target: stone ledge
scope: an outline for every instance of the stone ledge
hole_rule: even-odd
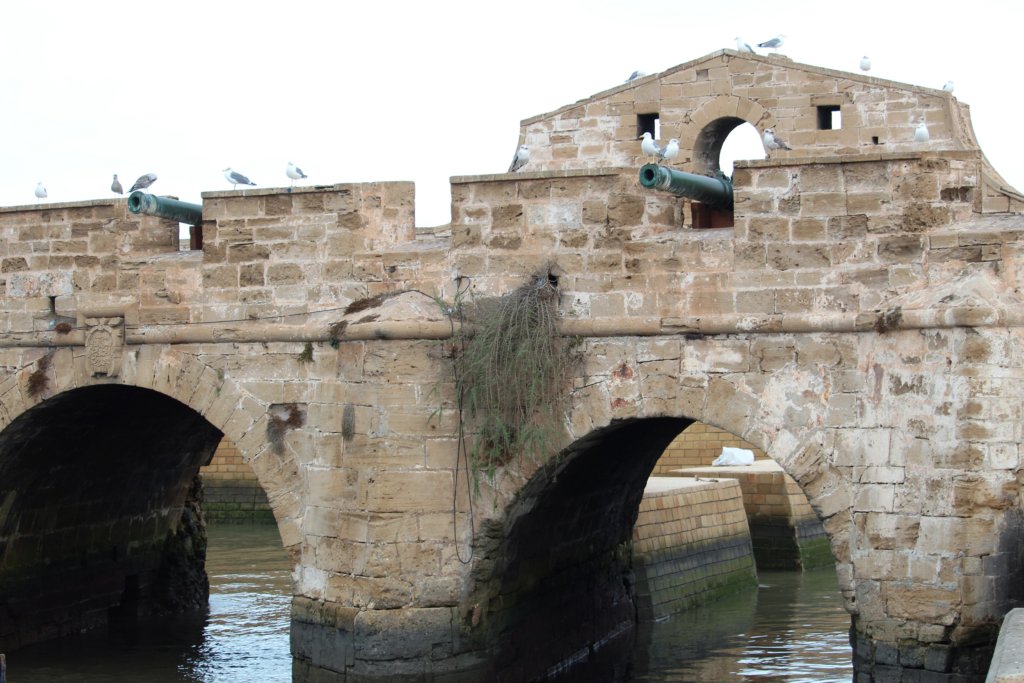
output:
[[[1024,683],[1024,608],[1017,608],[1008,612],[1004,618],[986,679],[986,683]]]
[[[601,167],[582,169],[525,172],[456,176],[450,176],[451,185],[474,183],[563,178],[612,176],[635,173],[635,167]]]
[[[779,157],[760,160],[738,160],[734,162],[735,168],[762,168],[857,163],[865,163],[883,161],[917,160],[929,158],[947,158],[964,159],[981,158],[981,149],[971,149],[965,150],[949,149],[947,150],[929,150],[925,152],[882,152],[878,153],[807,157],[803,156],[793,156]]]
[[[65,202],[42,202],[31,204],[27,204],[4,207],[0,205],[0,213],[10,213],[28,211],[59,210],[90,207],[97,206],[113,206],[126,203],[126,199],[120,198],[113,199],[99,199]]]
[[[342,183],[296,187],[277,187],[219,191],[205,191],[200,194],[203,199],[214,198],[249,197],[258,196],[292,194],[308,194],[338,191],[366,186],[381,185],[414,184],[408,180],[378,180],[373,181]]]

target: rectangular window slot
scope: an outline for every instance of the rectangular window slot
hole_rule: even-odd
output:
[[[695,76],[695,80],[700,81],[709,80],[709,69],[697,69]]]
[[[659,139],[660,135],[660,122],[658,113],[637,114],[637,138],[642,137],[644,133],[650,133],[655,140]]]
[[[879,143],[880,145],[880,141],[878,136],[872,136],[872,144],[878,145]]]
[[[839,105],[817,105],[818,123],[818,130],[836,130],[841,128],[841,114]]]

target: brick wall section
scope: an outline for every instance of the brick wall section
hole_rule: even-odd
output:
[[[428,292],[442,277],[444,252],[415,245],[413,183],[392,182],[299,189],[282,195],[278,190],[248,190],[244,192],[204,192],[204,230],[202,284],[207,319],[242,319],[341,307],[354,300],[405,287],[418,287]],[[324,327],[340,317],[339,313],[333,318],[324,318]]]
[[[612,165],[638,166],[645,161],[639,146],[638,115],[655,113],[660,116],[662,144],[677,137],[681,151],[675,163],[683,170],[704,173],[717,168],[718,147],[730,129],[746,121],[761,131],[770,127],[793,149],[772,154],[789,159],[940,150],[975,151],[979,146],[970,121],[970,109],[947,92],[797,63],[781,55],[761,56],[723,50],[597,94],[588,99],[521,121],[520,140],[531,147],[528,170],[574,170]],[[1008,185],[985,160],[978,178],[986,211],[1021,211],[1024,207],[1019,194],[1002,191]],[[819,130],[818,107],[838,106],[843,122],[839,129]],[[914,131],[921,116],[925,119],[931,137],[927,143],[914,142]]]
[[[218,446],[209,465],[200,468],[204,489],[203,507],[207,520],[217,522],[244,522],[275,523],[266,493],[260,484],[256,475],[235,445],[224,437]]]
[[[756,585],[756,572],[740,487],[734,480],[708,481],[699,482],[686,478],[659,477],[648,482],[633,532],[633,557],[637,580],[638,612],[642,620],[649,620],[664,617],[746,586]]]
[[[757,461],[768,457],[764,452],[748,442],[726,431],[702,422],[694,422],[671,443],[655,466],[652,476],[678,476],[672,471],[681,468],[708,466],[722,453],[722,449],[727,446],[752,450]]]
[[[191,262],[194,271],[198,260],[197,256],[178,253],[178,222],[128,213],[126,200],[115,199],[30,206],[0,207],[0,285],[6,292],[1,325],[4,332],[43,329],[39,316],[48,312],[50,295],[56,297],[57,312],[109,304],[112,296],[127,295],[145,305],[168,295],[163,283],[165,274],[184,261]]]
[[[676,472],[676,476],[725,477],[736,480],[741,489],[743,504],[748,520],[757,566],[762,569],[798,569],[834,563],[828,544],[828,538],[820,520],[797,483],[773,460],[767,459],[746,467],[705,467],[685,469]]]

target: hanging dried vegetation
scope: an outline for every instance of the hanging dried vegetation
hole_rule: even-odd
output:
[[[453,357],[460,416],[474,434],[467,449],[473,469],[492,479],[496,468],[517,456],[529,456],[538,461],[557,447],[568,397],[571,378],[579,362],[578,339],[563,338],[559,332],[558,289],[553,265],[549,265],[530,277],[527,282],[504,296],[477,299],[463,306],[457,303],[455,309],[463,324],[457,334]]]

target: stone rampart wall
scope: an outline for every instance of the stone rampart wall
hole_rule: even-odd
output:
[[[236,523],[275,523],[268,499],[256,475],[235,445],[226,439],[222,439],[209,464],[200,468],[204,493],[203,509],[208,521]]]
[[[756,585],[757,577],[741,492],[736,481],[698,482],[688,478],[660,477],[648,481],[633,533],[633,558],[637,584],[637,609],[641,620],[659,619],[701,603],[713,600],[731,591]]]
[[[174,287],[164,280],[164,274],[183,259],[198,263],[197,257],[178,256],[178,223],[150,217],[128,213],[126,200],[98,200],[89,202],[0,208],[0,282],[5,288],[3,332],[16,332],[46,329],[47,320],[42,318],[49,310],[49,297],[56,297],[57,312],[104,307],[119,299],[127,301],[133,310],[146,309],[148,304],[173,296]],[[140,319],[157,320],[143,313]]]

